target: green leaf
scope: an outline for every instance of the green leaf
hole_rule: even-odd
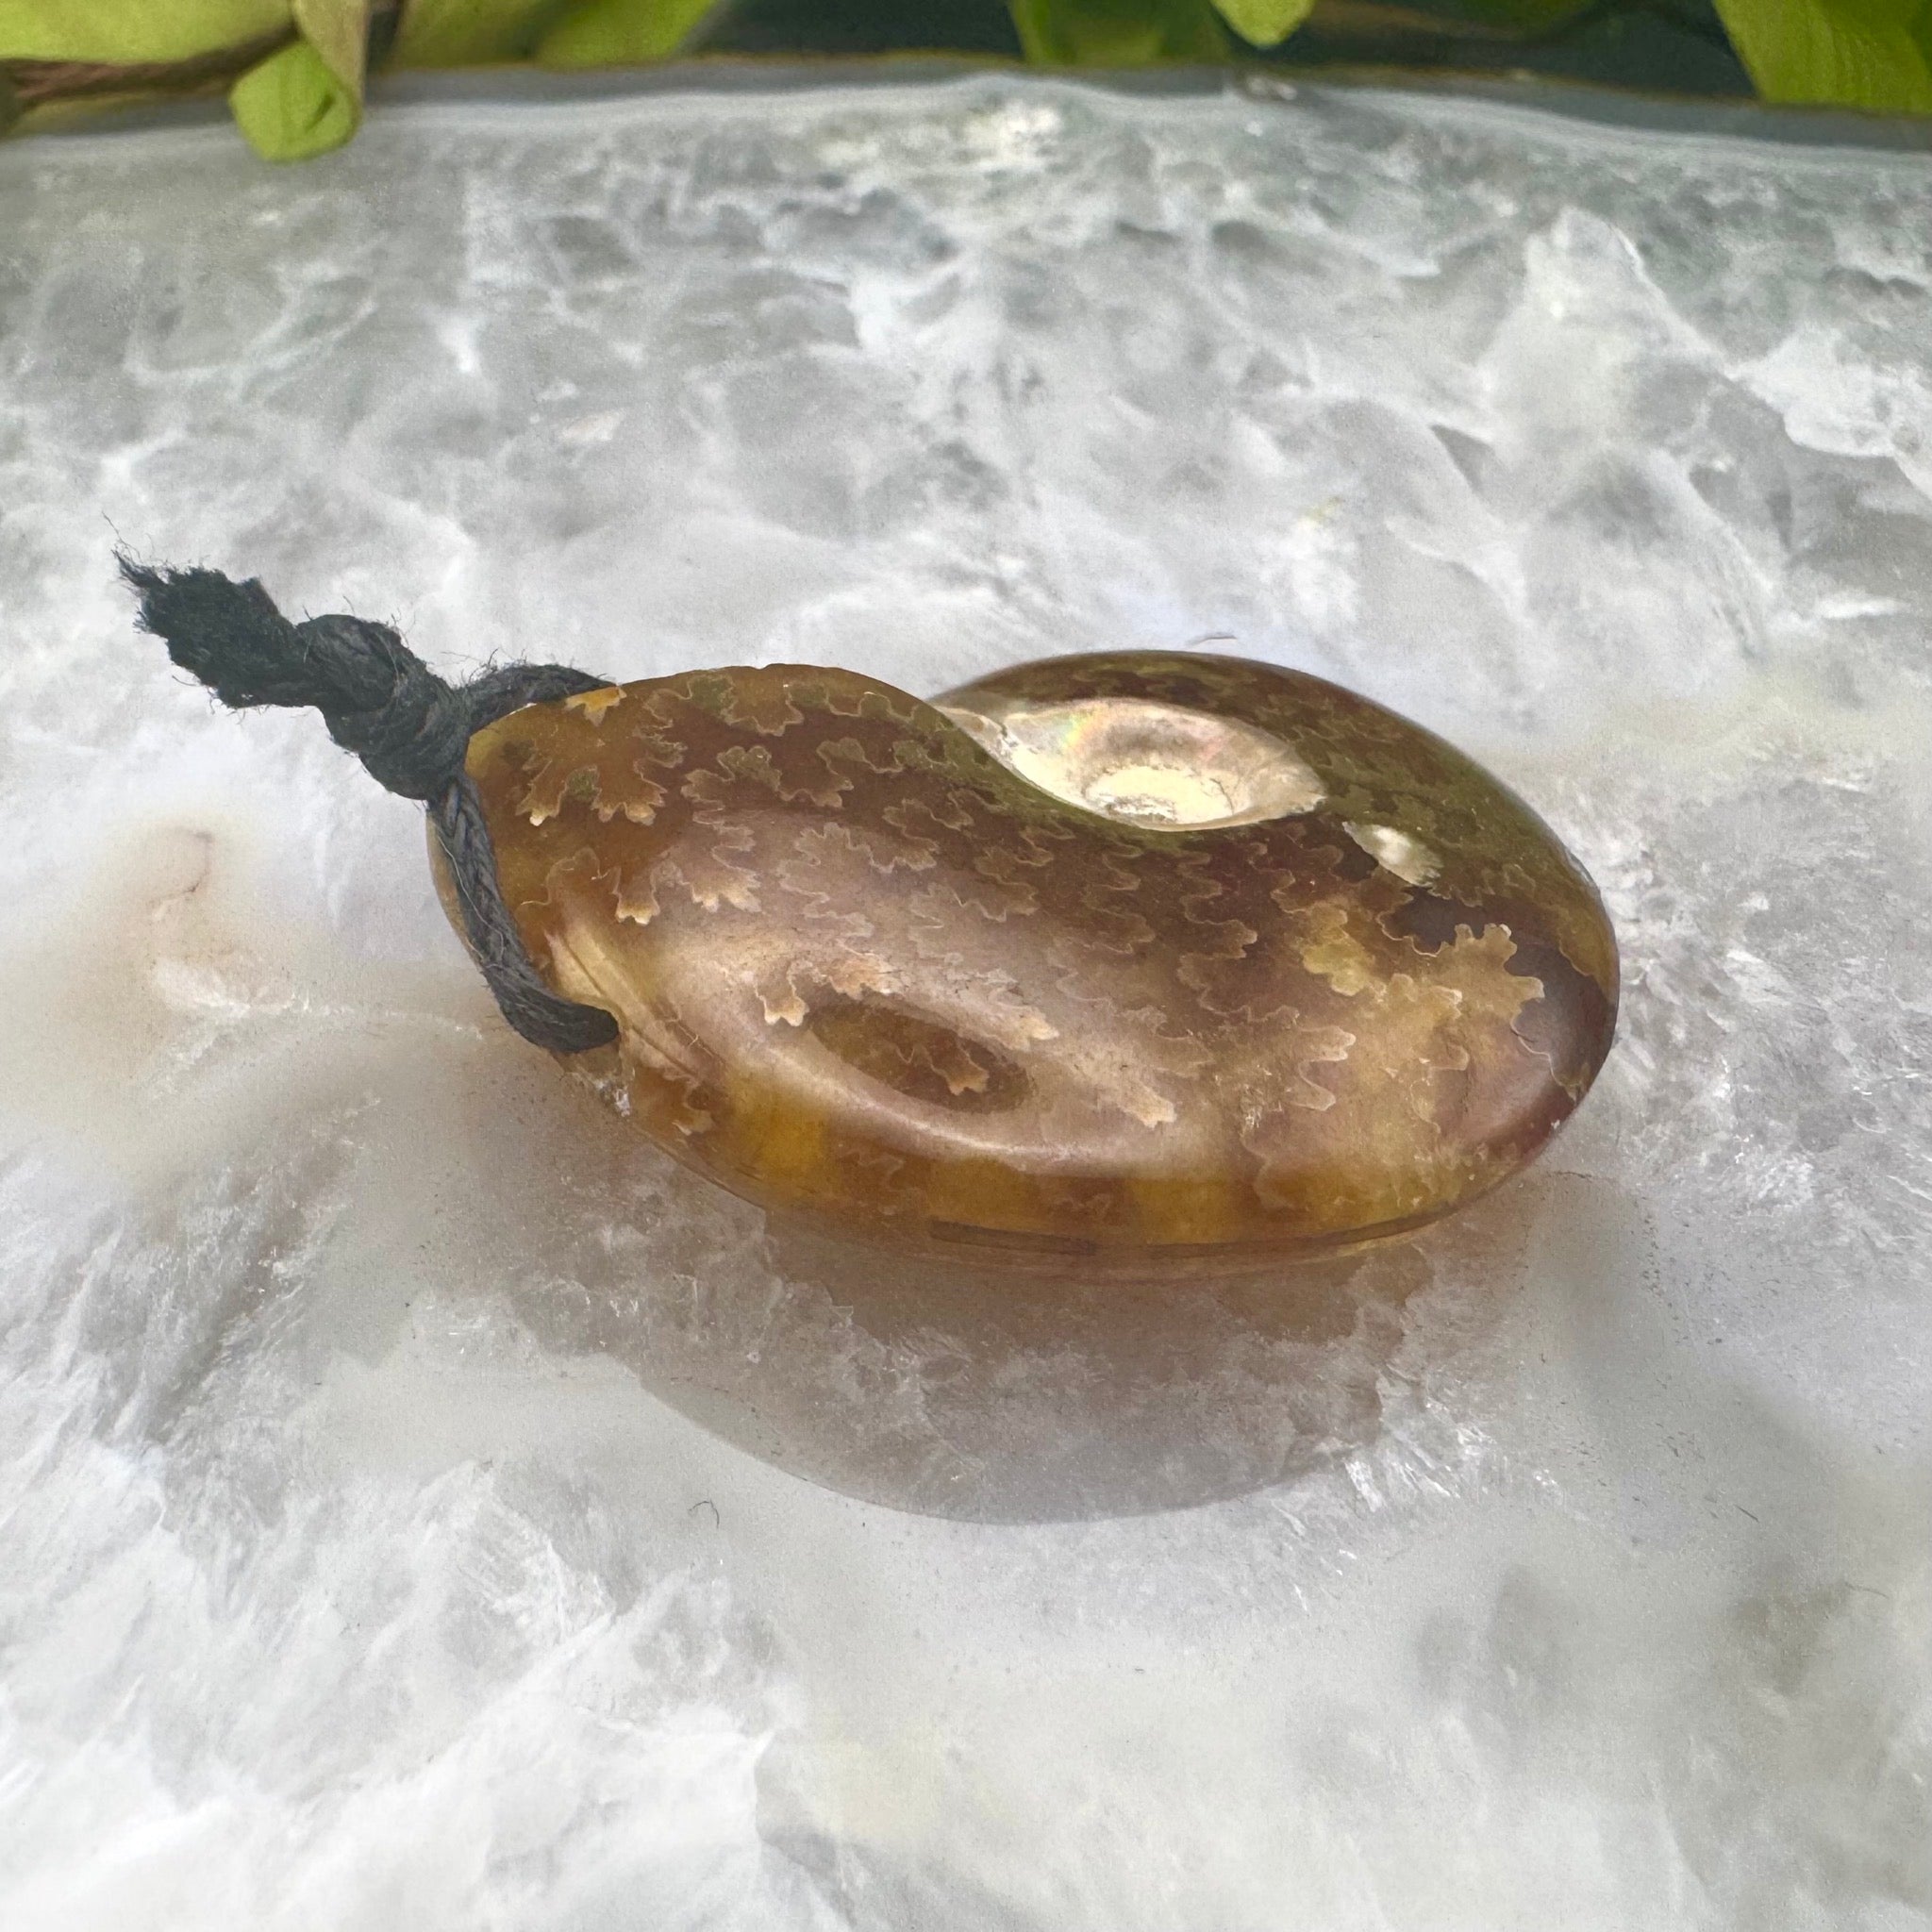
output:
[[[1008,0],[1026,58],[1041,64],[1124,67],[1165,62],[1220,62],[1227,58],[1228,44],[1208,0]]]
[[[333,77],[359,101],[363,87],[369,30],[370,0],[291,0],[294,26],[313,48]]]
[[[1716,0],[1718,12],[1759,94],[1770,102],[1795,104],[1824,104],[1891,113],[1932,113],[1932,27],[1923,0]]]
[[[541,39],[534,57],[540,64],[556,69],[632,64],[664,58],[675,53],[691,32],[711,9],[715,0],[591,0],[573,8]]]
[[[465,66],[524,60],[531,57],[543,34],[564,9],[558,0],[406,0],[387,65],[393,67]]]
[[[1215,0],[1221,14],[1243,40],[1257,46],[1273,46],[1286,38],[1306,20],[1312,9],[1313,0]]]
[[[291,14],[287,0],[0,0],[0,58],[104,63],[166,63],[256,41],[287,25]]]
[[[351,139],[360,122],[360,93],[344,86],[308,41],[298,41],[258,64],[231,86],[228,98],[235,119],[249,142],[263,158],[279,161],[302,159],[326,153]]]

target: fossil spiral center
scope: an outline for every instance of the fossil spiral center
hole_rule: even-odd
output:
[[[1280,739],[1257,725],[1154,700],[1109,696],[1056,703],[1013,704],[993,713],[941,704],[942,712],[1008,768],[1063,803],[1147,828],[1193,829],[1257,823],[1311,810],[1323,801],[1323,787],[1317,774]]]

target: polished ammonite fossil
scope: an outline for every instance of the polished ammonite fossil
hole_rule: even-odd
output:
[[[1379,706],[1317,678],[1255,662],[1191,654],[1119,653],[1051,659],[998,674],[927,703],[863,675],[797,665],[692,672],[522,708],[475,733],[466,758],[494,844],[501,889],[527,952],[556,991],[616,1017],[616,1041],[564,1061],[653,1141],[740,1195],[867,1241],[1015,1266],[1102,1274],[1217,1272],[1358,1242],[1426,1224],[1521,1169],[1575,1108],[1609,1049],[1617,1000],[1616,943],[1591,881],[1524,803],[1449,744]]]

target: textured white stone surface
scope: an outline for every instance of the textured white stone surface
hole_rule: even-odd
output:
[[[1132,99],[997,77],[936,88],[380,110],[346,155],[278,173],[216,127],[46,140],[0,150],[0,1922],[11,1932],[700,1927],[1067,1932],[1677,1927],[1897,1932],[1932,1924],[1932,1523],[1927,1507],[1932,1190],[1932,162],[1601,130],[1492,108],[1372,94]],[[258,574],[291,608],[392,615],[441,664],[535,655],[632,676],[699,662],[824,658],[932,691],[1019,656],[1214,638],[1352,683],[1460,741],[1535,800],[1599,876],[1626,945],[1625,1027],[1598,1092],[1541,1169],[1465,1218],[1301,1293],[1175,1296],[1116,1337],[1089,1307],[986,1308],[790,1245],[625,1137],[498,1024],[432,902],[417,823],[297,716],[219,716],[134,634],[109,562],[116,536],[147,555]]]

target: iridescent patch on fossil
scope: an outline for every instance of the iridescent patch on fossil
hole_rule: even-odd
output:
[[[1483,1192],[1528,1162],[1580,1101],[1611,1044],[1618,988],[1615,940],[1590,880],[1526,805],[1444,741],[1367,700],[1301,673],[1207,655],[1133,653],[1051,659],[995,675],[927,703],[856,673],[791,666],[689,673],[521,709],[475,736],[467,759],[495,841],[501,882],[528,949],[558,991],[617,1016],[618,1043],[564,1062],[658,1145],[739,1194],[860,1240],[1060,1274],[1175,1275],[1241,1271],[1416,1227]]]

